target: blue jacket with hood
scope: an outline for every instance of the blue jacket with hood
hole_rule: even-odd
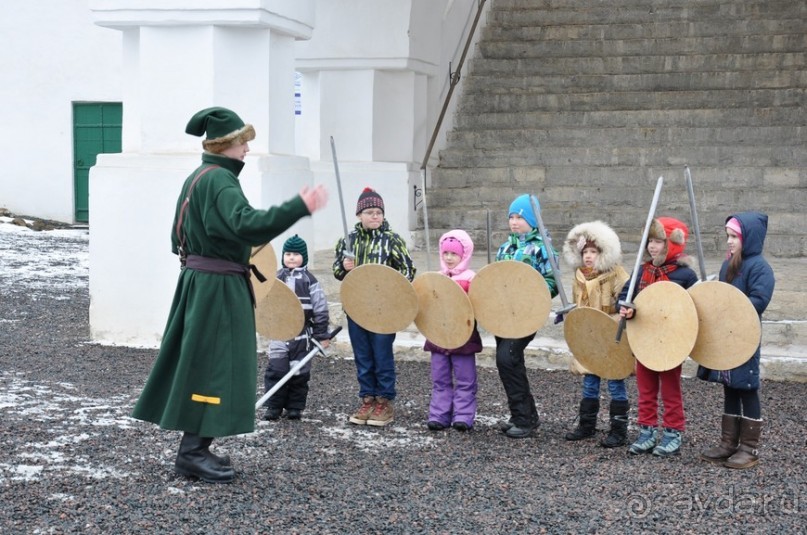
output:
[[[760,318],[770,302],[774,290],[775,282],[773,270],[761,254],[766,236],[768,216],[758,212],[744,212],[728,216],[726,222],[735,217],[739,222],[742,230],[742,263],[740,271],[731,283],[747,296],[755,308]],[[760,357],[759,346],[753,356],[745,363],[733,369],[724,371],[716,371],[699,366],[697,376],[708,381],[723,383],[732,388],[746,390],[757,390],[760,385],[759,369]],[[722,263],[718,280],[725,282],[729,260]]]

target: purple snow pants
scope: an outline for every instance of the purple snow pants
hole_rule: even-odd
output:
[[[475,354],[465,355],[453,355],[449,356],[441,353],[432,352],[431,361],[431,374],[433,386],[429,410],[429,421],[437,422],[445,426],[449,426],[455,422],[461,422],[473,427],[476,411],[477,375],[476,371]]]

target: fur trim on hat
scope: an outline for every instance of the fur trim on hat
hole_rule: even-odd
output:
[[[219,138],[204,140],[202,144],[205,151],[218,154],[233,146],[249,142],[255,139],[256,135],[254,128],[251,124],[245,124],[242,128]]]
[[[575,269],[582,267],[582,251],[587,242],[593,242],[601,252],[594,267],[599,272],[608,272],[621,262],[622,256],[621,244],[619,238],[612,228],[602,221],[598,220],[579,224],[570,230],[563,245],[563,255],[566,262]]]
[[[674,259],[682,259],[688,235],[688,228],[684,223],[677,219],[670,217],[660,217],[653,219],[648,236],[648,240],[652,238],[665,240],[664,254],[653,260],[653,265],[660,266]],[[645,247],[644,257],[647,262],[651,260],[646,248]]]

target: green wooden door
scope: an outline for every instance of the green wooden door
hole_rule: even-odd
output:
[[[74,173],[74,193],[75,221],[80,222],[89,222],[89,196],[88,181],[89,169],[96,164],[96,158],[99,153],[121,153],[122,109],[121,103],[73,103]]]

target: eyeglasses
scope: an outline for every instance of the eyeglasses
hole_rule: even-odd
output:
[[[382,217],[384,214],[384,212],[380,210],[365,210],[360,213],[369,217]]]

